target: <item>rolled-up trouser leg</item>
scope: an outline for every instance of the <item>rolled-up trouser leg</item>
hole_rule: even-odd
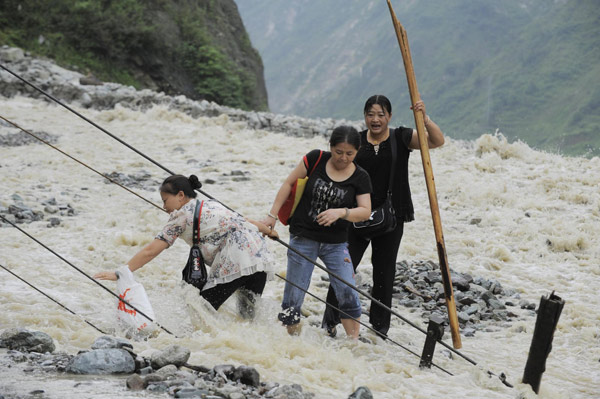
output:
[[[285,325],[293,325],[300,322],[300,311],[304,300],[305,294],[304,290],[308,290],[315,265],[289,248],[288,250],[288,256],[286,280],[290,281],[302,288],[301,289],[291,284],[286,281],[282,303],[282,311],[278,316],[279,320]],[[316,260],[320,243],[312,240],[296,236],[290,236],[290,247],[303,254],[312,260]]]

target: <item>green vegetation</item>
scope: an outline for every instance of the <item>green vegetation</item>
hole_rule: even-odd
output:
[[[503,1],[475,0],[429,0],[425,2],[392,1],[397,16],[407,31],[419,90],[431,115],[451,138],[471,140],[498,129],[511,140],[520,139],[533,147],[571,155],[600,156],[600,10],[597,0],[511,0]],[[379,0],[329,0],[318,7],[303,7],[295,2],[275,2],[267,0],[237,0],[243,18],[255,46],[260,50],[267,72],[266,76],[272,110],[309,117],[330,117],[357,120],[362,118],[362,106],[368,96],[378,93],[388,95],[394,107],[393,123],[414,126],[402,60],[386,2]]]
[[[138,0],[30,0],[26,2],[18,0],[4,0],[0,4],[0,43],[20,47],[35,54],[52,58],[60,65],[70,68],[75,67],[83,73],[92,73],[102,80],[116,82],[140,88],[148,87],[157,88],[171,94],[183,93],[193,98],[210,100],[221,104],[244,109],[266,109],[266,93],[261,99],[257,82],[262,80],[262,64],[258,55],[250,45],[245,31],[240,37],[240,52],[232,44],[225,50],[215,35],[215,31],[224,30],[231,21],[219,14],[219,8],[214,1],[186,1],[176,2],[161,0],[146,1]],[[243,67],[237,67],[236,59],[252,59]],[[220,21],[221,26],[209,28],[208,21]]]

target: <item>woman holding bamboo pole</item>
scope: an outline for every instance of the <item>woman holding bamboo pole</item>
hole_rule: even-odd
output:
[[[392,128],[388,127],[392,114],[392,107],[388,98],[382,95],[374,95],[367,100],[364,107],[364,116],[367,129],[361,132],[361,146],[354,161],[369,173],[373,188],[371,195],[372,209],[379,207],[386,199],[391,171],[392,156],[390,135],[394,134],[397,149],[392,191],[392,203],[396,213],[397,223],[395,229],[387,233],[368,239],[359,236],[353,228],[349,227],[348,244],[352,261],[355,271],[370,242],[372,251],[373,279],[372,296],[386,306],[391,307],[396,259],[403,234],[404,223],[414,220],[414,212],[409,183],[408,164],[410,152],[414,149],[421,149],[416,129],[404,127]],[[444,143],[444,136],[439,126],[426,114],[425,105],[422,101],[417,101],[411,109],[422,112],[424,118],[429,148],[441,147]],[[386,337],[390,326],[391,314],[379,305],[372,303],[369,314],[371,325],[382,337]],[[339,313],[327,305],[322,324],[330,336],[336,336],[336,326],[339,322]],[[335,296],[330,286],[326,301],[337,307]]]

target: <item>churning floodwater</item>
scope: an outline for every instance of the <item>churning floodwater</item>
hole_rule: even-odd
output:
[[[538,397],[528,385],[520,384],[535,324],[535,316],[515,308],[520,318],[479,331],[472,337],[462,337],[463,353],[478,362],[476,367],[438,346],[433,361],[453,373],[452,377],[436,369],[420,370],[417,357],[388,342],[348,342],[340,331],[337,339],[329,339],[318,326],[324,304],[308,296],[304,307],[308,313],[301,336],[290,337],[276,319],[284,284],[278,277],[268,282],[256,321],[248,322],[238,317],[233,299],[216,314],[197,306],[194,292],[180,286],[181,270],[188,256],[188,247],[180,241],[136,273],[136,278],[145,286],[158,321],[178,337],[162,332],[158,337],[133,344],[137,354],[176,343],[191,349],[190,364],[210,366],[223,364],[255,366],[264,381],[299,384],[319,398],[345,398],[360,386],[368,386],[376,398],[596,398],[600,391],[600,159],[573,158],[536,151],[521,143],[507,143],[502,136],[485,134],[473,142],[453,140],[449,131],[445,147],[430,151],[449,264],[455,271],[497,280],[534,304],[553,291],[565,301]],[[197,174],[205,183],[203,190],[246,216],[262,220],[284,178],[308,150],[328,147],[325,137],[301,138],[248,129],[245,123],[229,121],[226,116],[194,119],[183,113],[158,106],[144,112],[119,107],[106,111],[75,109],[169,169],[182,174]],[[160,231],[168,215],[41,143],[14,147],[0,147],[0,207],[13,204],[15,194],[34,210],[44,209],[41,203],[53,197],[59,204],[70,204],[77,214],[62,217],[60,226],[49,228],[47,219],[19,226],[91,276],[97,271],[117,269]],[[62,108],[37,99],[0,97],[0,115],[33,132],[44,132],[57,137],[55,146],[104,173],[149,174],[158,184],[167,173]],[[0,227],[0,263],[101,328],[110,330],[114,325],[116,302],[105,291],[11,226]],[[100,333],[0,269],[0,329],[19,327],[43,331],[54,338],[58,350],[73,354],[90,347]],[[126,391],[123,377],[104,376],[83,378],[66,375],[27,374],[0,365],[0,388],[4,394],[44,389],[46,398],[87,398],[161,396],[145,392]],[[406,226],[398,260],[438,260],[420,154],[413,151],[409,167],[417,219]],[[425,335],[393,317],[390,337],[420,354]],[[285,272],[286,248],[270,241],[280,274]],[[324,299],[323,271],[316,269],[310,291]],[[397,312],[426,329],[421,313],[399,307]],[[487,372],[505,373],[515,388],[508,388],[497,378],[489,378]],[[151,190],[135,190],[160,205],[157,185]],[[368,281],[370,256],[365,256],[358,275]],[[288,241],[287,228],[277,225],[283,241]],[[18,133],[16,129],[3,125],[0,134]],[[116,283],[103,283],[114,290]],[[451,343],[448,332],[443,339]]]

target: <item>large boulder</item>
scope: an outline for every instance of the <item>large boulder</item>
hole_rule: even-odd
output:
[[[99,349],[81,353],[74,357],[68,366],[66,371],[75,374],[114,374],[133,373],[135,370],[135,363],[134,359],[129,352],[123,349],[113,349]]]
[[[21,328],[12,328],[10,329],[4,330],[0,336],[0,347],[4,347],[9,349],[16,350],[23,352],[37,352],[41,353],[52,352],[56,349],[52,338],[48,334],[37,331],[31,331]]]

